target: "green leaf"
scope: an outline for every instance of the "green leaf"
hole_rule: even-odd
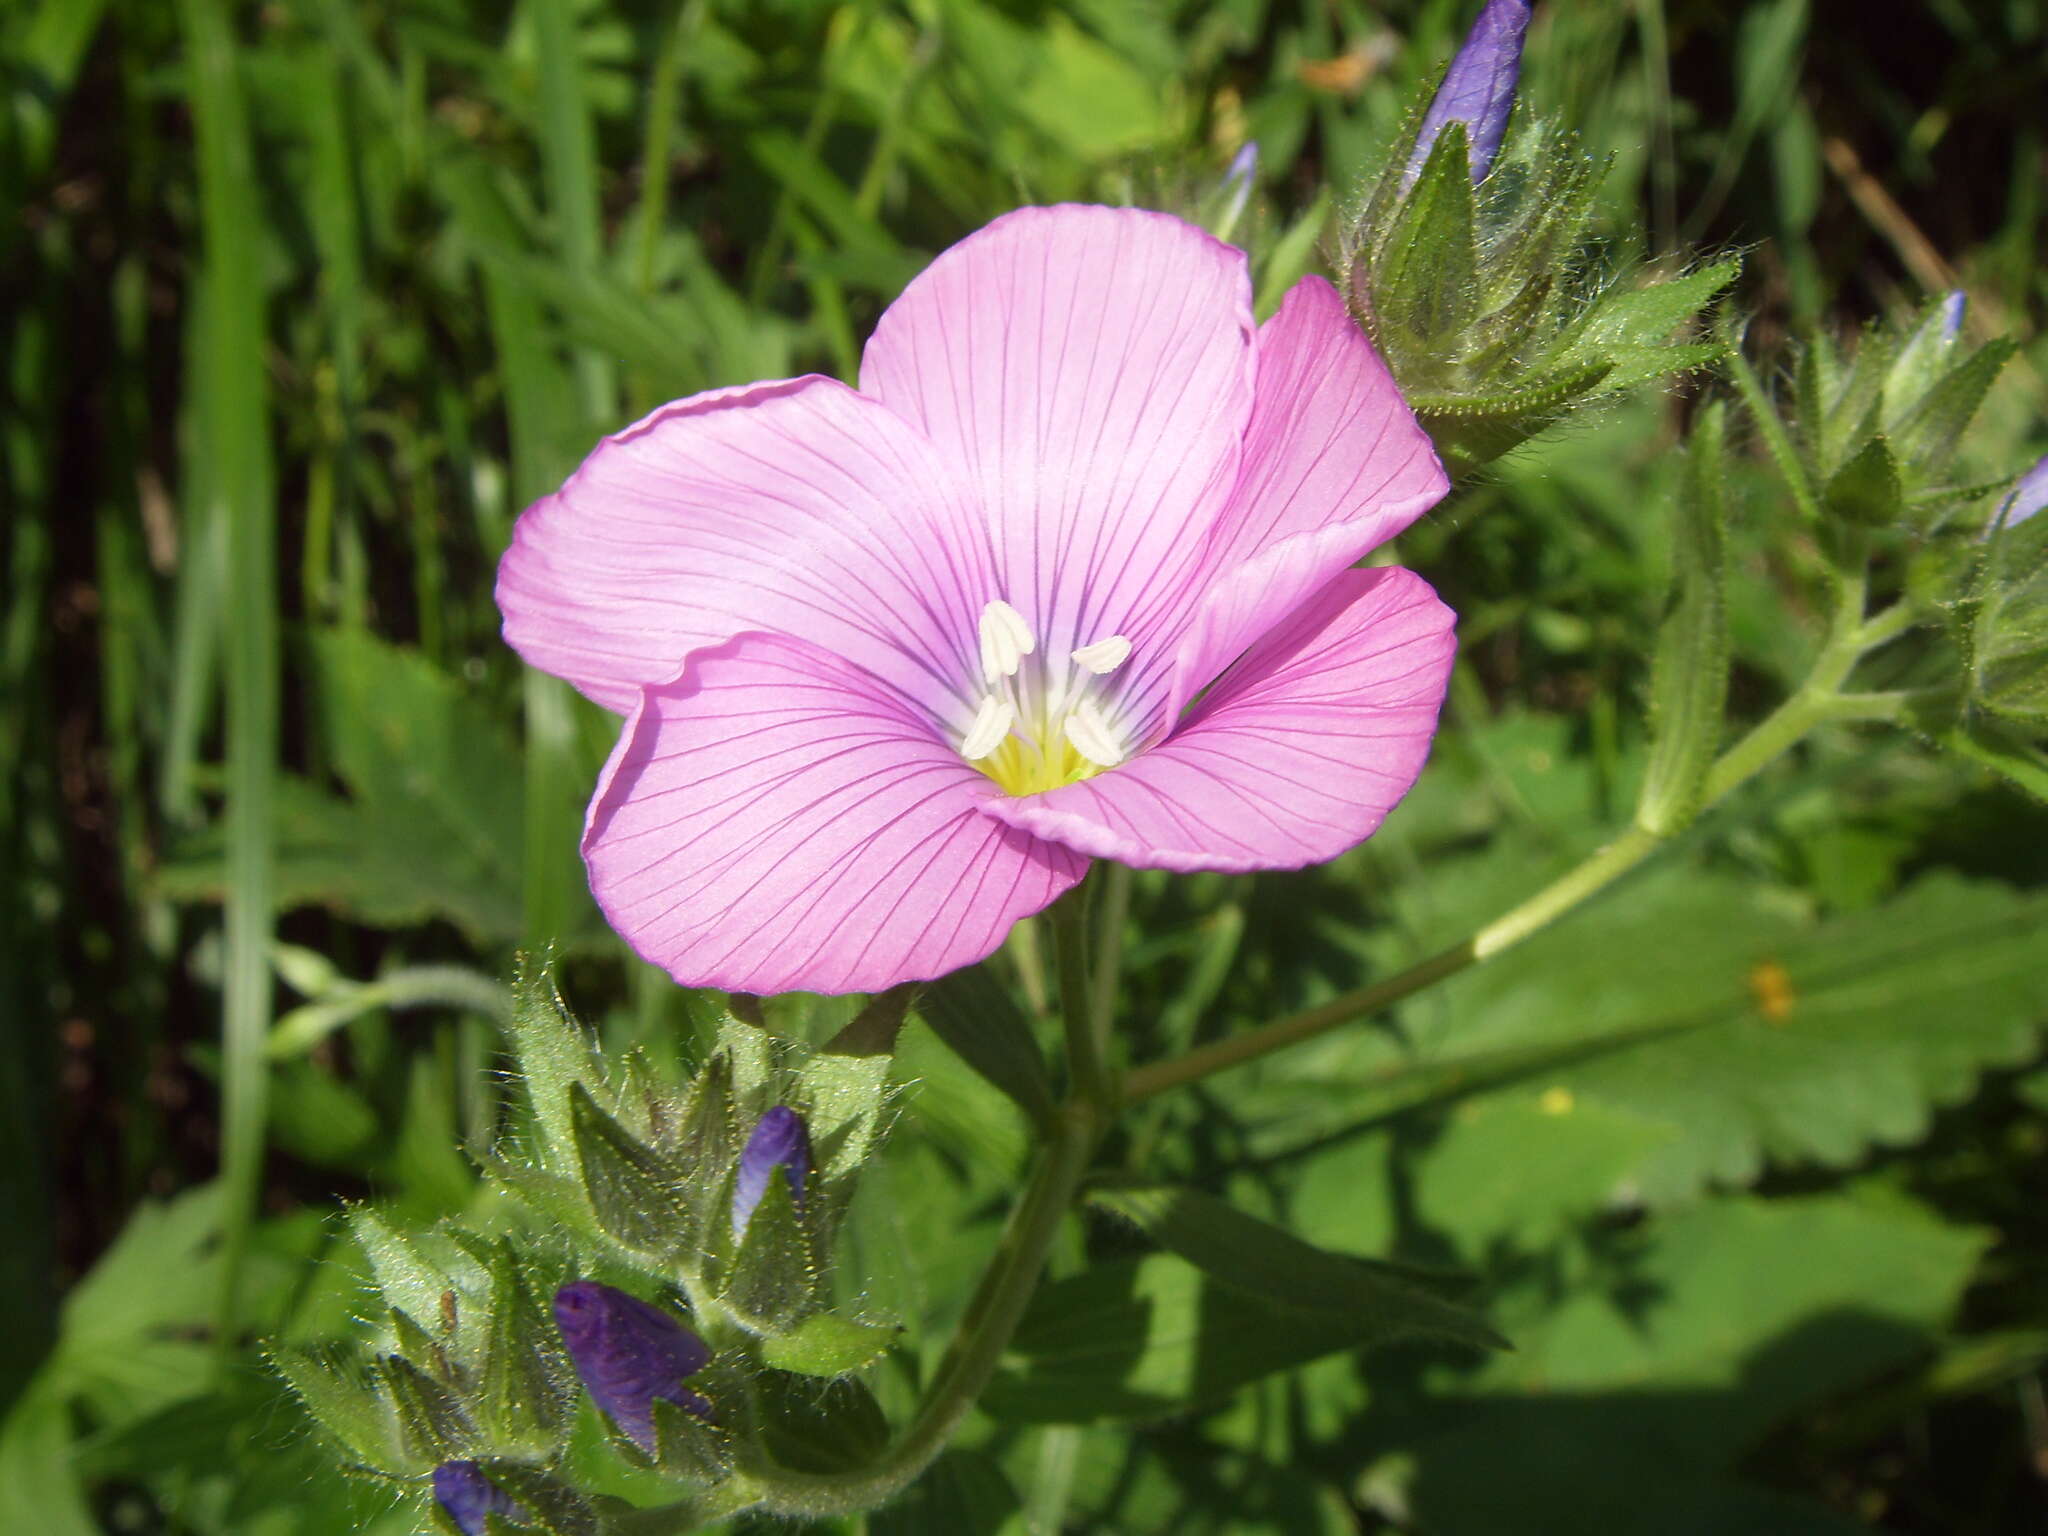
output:
[[[404,1447],[413,1460],[431,1465],[468,1454],[476,1445],[476,1431],[454,1396],[401,1355],[385,1355],[376,1362],[376,1374],[393,1407]]]
[[[694,1210],[684,1196],[678,1171],[635,1138],[598,1104],[580,1080],[569,1087],[572,1127],[591,1210],[604,1230],[625,1246],[644,1254],[663,1257],[693,1249],[698,1225]]]
[[[918,1010],[937,1036],[973,1069],[1017,1103],[1036,1125],[1048,1124],[1053,1111],[1053,1097],[1042,1054],[1028,1021],[986,963],[955,972],[930,985],[919,999]]]
[[[567,1426],[574,1400],[560,1385],[570,1379],[566,1361],[559,1358],[555,1329],[520,1272],[518,1255],[510,1239],[501,1239],[491,1249],[491,1298],[480,1355],[481,1361],[475,1406],[494,1442],[538,1456],[552,1449],[555,1438]]]
[[[1994,382],[2018,348],[2011,338],[2000,338],[1985,345],[1944,374],[1900,424],[1896,434],[1907,460],[1931,472],[1947,462]]]
[[[1942,745],[1999,774],[2040,801],[2048,804],[2048,753],[2007,733],[1986,722],[1973,720],[1950,730],[1941,736]]]
[[[1707,1536],[1726,1530],[1843,1531],[1824,1514],[1734,1483],[1731,1474],[1766,1432],[1905,1364],[1928,1349],[1945,1325],[1991,1238],[1988,1232],[1948,1226],[1902,1198],[1836,1196],[1785,1200],[1717,1199],[1656,1220],[1591,1258],[1592,1274],[1561,1294],[1548,1276],[1531,1271],[1501,1302],[1529,1315],[1515,1325],[1518,1353],[1491,1357],[1454,1404],[1439,1404],[1419,1428],[1412,1496],[1415,1525],[1446,1536],[1492,1536],[1500,1531],[1567,1536],[1590,1530],[1648,1536],[1677,1528]]]
[[[1268,1084],[1263,1094],[1302,1106],[1285,1133],[1297,1143],[1379,1116],[1496,1093],[1597,1107],[1670,1129],[1626,1174],[1636,1198],[1655,1206],[1692,1198],[1709,1183],[1748,1183],[1771,1161],[1848,1166],[1873,1144],[1906,1145],[1925,1133],[1933,1108],[1962,1100],[1985,1068],[2022,1063],[2036,1053],[2048,1007],[2048,971],[2039,964],[2039,934],[2048,917],[2048,896],[2019,894],[1998,883],[1929,875],[1884,905],[1812,926],[1734,877],[1678,865],[1636,878],[1622,893],[1438,988],[1429,1000],[1403,1007],[1404,1035],[1428,1045],[1419,1057],[1386,1037],[1356,1036],[1293,1064],[1294,1085]],[[1525,856],[1513,848],[1472,870],[1494,886]]]
[[[1674,509],[1672,589],[1653,654],[1650,710],[1651,748],[1636,815],[1639,825],[1665,836],[1688,824],[1698,812],[1705,778],[1713,761],[1723,729],[1731,642],[1728,623],[1724,431],[1725,411],[1718,402],[1703,412],[1695,425]]]
[[[1968,637],[1972,696],[1983,708],[2030,731],[2048,727],[2048,513],[1998,528],[1990,537],[1977,589],[1976,612]]]
[[[1575,328],[1570,351],[1585,356],[1605,356],[1610,350],[1657,346],[1661,351],[1678,327],[1694,319],[1720,293],[1732,285],[1740,273],[1740,261],[1732,257],[1683,276],[1627,290],[1609,289]]]
[[[730,1270],[723,1300],[736,1316],[756,1332],[773,1335],[787,1331],[815,1307],[820,1277],[817,1254],[810,1234],[797,1208],[784,1165],[778,1165],[771,1174],[767,1191],[749,1219]]]
[[[511,1033],[521,1081],[540,1133],[539,1148],[544,1166],[553,1173],[573,1173],[577,1167],[576,1142],[569,1101],[570,1087],[598,1074],[589,1039],[569,1011],[552,978],[552,957],[521,956],[514,983],[515,1001]]]
[[[378,1393],[374,1380],[352,1346],[330,1343],[303,1348],[286,1346],[272,1352],[269,1359],[319,1424],[365,1467],[385,1473],[416,1474],[429,1469],[426,1463],[406,1457],[389,1403]]]
[[[733,1452],[730,1436],[721,1426],[699,1416],[686,1407],[668,1398],[655,1398],[651,1408],[656,1438],[655,1463],[663,1470],[704,1484],[721,1481],[731,1466]]]
[[[1839,469],[1824,486],[1821,498],[1824,509],[1834,515],[1869,527],[1894,527],[1903,519],[1904,503],[1898,464],[1888,440],[1881,435],[1874,437]]]
[[[1464,330],[1476,316],[1479,300],[1477,273],[1479,262],[1465,123],[1453,120],[1439,134],[1422,169],[1392,221],[1386,240],[1372,261],[1369,276],[1373,327],[1399,326],[1423,347],[1444,343]]]
[[[895,1325],[860,1322],[829,1312],[820,1312],[802,1321],[788,1332],[763,1342],[762,1359],[780,1369],[816,1377],[836,1377],[859,1370],[877,1360],[903,1331]]]
[[[1068,1423],[1115,1417],[1158,1418],[1217,1401],[1253,1380],[1380,1339],[1378,1323],[1356,1314],[1277,1305],[1219,1283],[1176,1255],[1163,1253],[1140,1259],[1093,1264],[1085,1272],[1041,1287],[1012,1342],[1007,1364],[985,1393],[980,1406],[995,1417],[1015,1422]]]
[[[511,1460],[485,1459],[478,1464],[486,1477],[521,1504],[532,1520],[516,1523],[501,1521],[509,1534],[540,1529],[552,1536],[598,1536],[600,1525],[595,1512],[581,1495],[558,1478],[534,1466]]]
[[[902,1497],[867,1517],[868,1536],[1006,1536],[1021,1513],[1021,1501],[999,1463],[981,1451],[954,1449],[943,1454]]]
[[[775,1462],[792,1470],[824,1475],[852,1471],[870,1466],[888,1446],[889,1424],[871,1393],[858,1381],[847,1377],[823,1383],[810,1376],[771,1371],[762,1373],[755,1384],[763,1441]]]
[[[1504,1348],[1507,1342],[1476,1314],[1425,1290],[1395,1269],[1366,1260],[1330,1253],[1201,1192],[1160,1185],[1104,1187],[1090,1192],[1090,1202],[1135,1222],[1152,1240],[1221,1283],[1267,1304],[1343,1317],[1358,1330],[1357,1343],[1370,1344],[1411,1337],[1433,1337],[1476,1348]]]

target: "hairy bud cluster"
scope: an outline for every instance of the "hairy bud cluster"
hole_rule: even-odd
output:
[[[275,1363],[360,1469],[422,1488],[439,1529],[460,1536],[532,1530],[563,1536],[602,1536],[624,1503],[580,1490],[564,1468],[578,1405],[587,1401],[608,1426],[613,1455],[697,1491],[792,1452],[779,1404],[807,1403],[800,1433],[829,1442],[839,1430],[815,1405],[827,1384],[864,1436],[877,1411],[852,1373],[879,1357],[897,1330],[830,1311],[824,1256],[880,1129],[887,1055],[814,1052],[729,1018],[711,1057],[686,1083],[670,1087],[637,1055],[609,1074],[544,977],[525,976],[514,1032],[529,1115],[516,1134],[478,1157],[495,1181],[530,1213],[543,1238],[487,1238],[451,1227],[405,1234],[366,1208],[350,1215],[377,1282],[376,1337],[367,1360],[334,1351],[278,1351]]]
[[[1716,343],[1672,340],[1737,274],[1732,259],[1649,284],[1605,275],[1587,245],[1587,222],[1603,172],[1556,123],[1516,118],[1514,108],[1527,6],[1520,0],[1490,0],[1426,109],[1419,101],[1345,233],[1343,251],[1350,302],[1453,474],[1470,473],[1592,399],[1714,361]]]

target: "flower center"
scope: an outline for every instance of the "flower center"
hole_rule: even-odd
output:
[[[988,602],[979,621],[980,677],[985,690],[959,745],[960,755],[1014,797],[1035,794],[1089,778],[1124,761],[1131,753],[1126,731],[1099,693],[1096,681],[1119,669],[1132,652],[1129,640],[1114,634],[1073,650],[1063,662],[1042,654],[1025,618],[1005,600]]]

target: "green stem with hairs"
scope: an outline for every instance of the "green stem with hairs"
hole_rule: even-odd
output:
[[[1462,940],[1397,974],[1265,1026],[1203,1046],[1180,1057],[1136,1069],[1124,1080],[1124,1098],[1138,1101],[1262,1057],[1383,1009],[1525,940],[1633,870],[1670,839],[1639,824],[1631,826],[1546,887]],[[1789,698],[1712,764],[1701,787],[1700,811],[1717,804],[1819,725],[1838,720],[1902,718],[1930,699],[1917,690],[1885,694],[1842,693],[1841,686],[1863,655],[1922,621],[1922,615],[1903,602],[1869,619],[1862,617],[1865,587],[1860,577],[1842,583],[1835,623],[1806,680]]]

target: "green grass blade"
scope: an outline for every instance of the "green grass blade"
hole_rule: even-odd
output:
[[[276,605],[273,475],[266,400],[264,295],[257,260],[260,217],[246,115],[227,0],[181,0],[181,21],[194,81],[192,99],[198,152],[205,330],[197,338],[206,353],[207,397],[200,401],[194,445],[207,466],[211,521],[226,532],[228,589],[223,638],[227,687],[228,891],[223,1031],[222,1171],[226,1194],[218,1328],[224,1349],[239,1333],[239,1282],[255,1210],[264,1145],[273,871],[271,804],[279,741],[279,641]]]

